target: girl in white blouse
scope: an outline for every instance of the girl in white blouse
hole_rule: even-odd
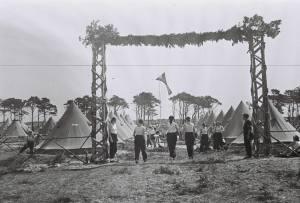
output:
[[[145,163],[147,161],[146,144],[146,129],[143,124],[143,120],[139,118],[137,126],[135,127],[133,135],[134,137],[135,155],[135,162],[138,163],[139,159],[140,152],[142,152],[142,156]]]
[[[195,128],[193,123],[191,123],[191,121],[190,117],[187,117],[185,122],[183,126],[183,133],[185,136],[185,142],[187,147],[187,151],[189,159],[193,159],[194,150],[195,132]]]
[[[175,159],[176,155],[176,151],[175,151],[177,140],[177,136],[179,133],[179,128],[177,124],[174,120],[174,116],[170,116],[169,119],[167,134],[167,140],[169,151],[170,157],[173,159]]]

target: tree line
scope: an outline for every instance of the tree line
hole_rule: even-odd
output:
[[[186,92],[182,92],[170,98],[173,104],[173,115],[178,117],[182,121],[186,118],[188,114],[192,112],[192,118],[197,120],[208,111],[210,111],[222,103],[217,99],[210,96],[194,96]],[[159,115],[158,108],[161,102],[161,101],[154,96],[151,92],[142,92],[132,97],[134,106],[135,104],[136,119],[140,118],[150,123],[151,120],[155,120],[153,118]],[[112,108],[115,113],[117,113],[121,110],[128,109],[129,105],[126,100],[116,95],[114,95],[108,100],[107,104]],[[74,102],[81,110],[88,118],[89,116],[92,102],[92,98],[88,95],[84,95],[86,96],[74,98]]]
[[[289,122],[293,124],[295,124],[295,118],[300,115],[300,86],[290,90],[286,90],[282,93],[277,89],[272,89],[269,98],[277,109],[278,109],[279,112],[283,114],[285,109],[287,111],[288,119]]]
[[[191,113],[191,118],[194,120],[198,120],[207,112],[212,110],[217,106],[222,104],[219,100],[213,97],[208,95],[206,96],[195,96],[185,92],[182,92],[170,98],[172,102],[173,106],[172,107],[174,117],[177,113],[179,119],[183,122],[187,116]]]
[[[3,123],[6,119],[8,115],[9,116],[11,120],[17,120],[22,121],[25,115],[31,115],[31,126],[32,130],[34,130],[34,126],[35,116],[37,117],[37,124],[39,128],[40,119],[41,117],[43,118],[43,122],[46,122],[46,117],[49,115],[56,115],[57,113],[57,106],[51,103],[50,99],[43,97],[45,98],[40,98],[36,96],[32,96],[29,98],[24,100],[16,98],[10,98],[2,100],[0,100],[0,112],[2,113],[2,117]]]

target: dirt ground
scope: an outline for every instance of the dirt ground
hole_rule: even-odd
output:
[[[243,160],[243,150],[229,150],[225,152],[210,152],[205,154],[196,152],[194,161],[187,159],[185,149],[181,147],[176,150],[178,155],[175,161],[169,160],[167,152],[148,151],[149,160],[145,163],[134,164],[132,151],[122,152],[119,156],[121,162],[101,165],[95,165],[90,169],[76,170],[70,166],[77,162],[69,162],[68,167],[60,167],[46,168],[39,172],[21,172],[10,170],[18,165],[16,160],[24,160],[37,163],[48,163],[54,156],[38,155],[28,159],[28,155],[17,157],[10,153],[10,159],[7,153],[1,152],[0,165],[0,202],[117,202],[300,202],[300,158],[279,158],[273,157]]]

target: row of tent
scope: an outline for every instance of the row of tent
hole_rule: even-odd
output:
[[[40,134],[43,135],[40,144],[35,148],[43,150],[55,150],[64,148],[69,150],[72,149],[87,148],[91,148],[92,144],[92,140],[90,136],[91,130],[91,123],[86,117],[80,110],[74,102],[68,104],[65,112],[56,124],[52,118],[47,121],[40,131]],[[128,139],[132,137],[134,128],[134,124],[128,115],[121,115],[110,112],[108,116],[108,119],[115,117],[117,121],[118,134],[118,138],[119,142],[123,142]],[[10,123],[10,120],[7,120],[0,128],[1,138],[18,137],[27,137],[26,130],[19,121],[14,121]],[[103,138],[100,132],[96,136],[96,140],[99,141]]]
[[[212,112],[207,113],[203,118],[199,120],[199,124],[206,123],[209,127],[215,122],[219,122],[223,125],[225,129],[223,135],[223,136],[227,142],[235,144],[240,144],[244,143],[243,132],[243,120],[242,116],[245,112],[250,115],[250,120],[252,114],[247,106],[241,101],[237,107],[235,111],[231,106],[225,115],[222,110],[217,116]],[[278,139],[281,142],[293,142],[293,136],[298,135],[300,138],[300,133],[296,131],[296,130],[290,123],[285,120],[283,116],[276,108],[270,100],[269,102],[270,126],[270,133],[272,137],[277,138],[275,139],[271,138],[272,142],[277,142]]]

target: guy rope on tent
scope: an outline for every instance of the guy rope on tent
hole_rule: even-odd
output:
[[[256,124],[260,118],[257,112],[263,112],[264,134],[264,144],[266,148],[265,154],[269,154],[271,141],[270,136],[270,132],[268,109],[268,93],[266,73],[267,68],[265,62],[265,45],[264,38],[267,37],[275,38],[279,33],[281,20],[277,20],[266,23],[261,16],[255,15],[252,18],[244,17],[243,21],[240,25],[236,25],[225,31],[221,30],[214,32],[195,33],[195,32],[176,34],[150,35],[134,35],[120,36],[116,29],[111,25],[101,26],[98,21],[94,21],[86,27],[86,35],[79,40],[86,46],[91,46],[93,55],[92,60],[92,111],[92,129],[91,136],[93,139],[93,153],[96,153],[96,144],[95,139],[97,132],[102,132],[103,139],[107,139],[106,124],[107,111],[106,102],[106,94],[107,90],[106,79],[106,69],[107,71],[105,56],[107,45],[116,46],[163,46],[169,48],[177,46],[182,48],[188,45],[202,46],[204,42],[210,41],[215,42],[222,40],[231,41],[233,45],[240,42],[247,42],[249,46],[250,60],[251,86],[251,92],[253,107],[254,128],[256,132]],[[101,92],[99,97],[96,95],[98,90]],[[100,104],[98,101],[100,97]]]

